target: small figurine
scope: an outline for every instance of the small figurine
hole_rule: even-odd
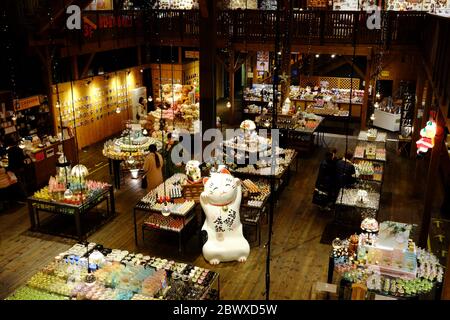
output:
[[[193,184],[196,183],[200,183],[201,181],[201,175],[200,162],[196,160],[191,160],[186,163],[185,171],[186,169],[186,174],[188,178],[188,182]]]

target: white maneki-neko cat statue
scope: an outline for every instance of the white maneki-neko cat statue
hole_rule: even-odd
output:
[[[210,178],[204,178],[204,190],[201,194],[200,198],[200,202],[206,217],[202,230],[207,232],[208,238],[203,247],[203,254],[205,259],[211,264],[215,265],[224,262],[234,261],[245,262],[250,252],[250,247],[248,242],[243,235],[243,228],[240,219],[240,207],[242,195],[241,181],[233,177],[227,169],[223,168],[218,172],[212,174]]]

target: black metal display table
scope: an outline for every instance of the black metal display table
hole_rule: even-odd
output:
[[[269,193],[262,202],[261,204],[257,206],[249,205],[248,200],[242,200],[240,211],[241,222],[244,227],[244,233],[246,228],[247,227],[255,229],[255,237],[252,242],[257,242],[258,246],[262,245],[261,244],[261,227],[262,219],[266,212],[267,204],[270,197]]]
[[[141,201],[139,201],[136,205],[133,210],[134,234],[136,247],[138,244],[138,235],[137,231],[138,227],[137,218],[137,213],[143,213],[146,217],[142,226],[142,237],[144,242],[145,231],[167,232],[168,233],[177,234],[178,238],[178,247],[180,254],[183,250],[183,234],[187,227],[192,225],[192,222],[196,222],[196,210],[197,204],[192,207],[186,214],[181,214],[171,213],[170,217],[163,217],[161,211],[156,210],[152,210],[149,205]],[[171,219],[178,220],[177,227],[173,227],[162,224],[157,223],[158,218],[167,219]],[[152,215],[155,215],[156,221],[152,223],[145,222],[150,220]],[[199,221],[197,221],[196,225],[199,226]]]
[[[260,179],[269,182],[274,179],[276,186],[275,197],[279,197],[278,196],[286,185],[289,183],[291,175],[290,167],[295,160],[295,171],[297,171],[298,165],[298,161],[297,152],[295,152],[292,157],[288,165],[283,166],[282,170],[277,174],[272,175],[268,174],[260,174],[256,172],[251,172],[239,171],[231,169],[230,172],[237,177],[244,179],[249,179],[254,181]]]
[[[88,235],[95,231],[115,216],[115,207],[114,190],[112,186],[99,191],[80,205],[76,205],[48,200],[43,200],[30,197],[27,200],[29,212],[29,217],[32,231],[35,231],[52,234],[69,238],[74,238],[80,241],[84,240]],[[76,230],[76,235],[64,233],[56,230],[44,230],[42,227],[40,217],[40,212],[44,212],[49,213],[55,216],[73,216]],[[90,211],[106,200],[106,214],[102,215],[102,220],[95,225],[92,230],[87,230],[83,224],[83,219],[87,214]]]
[[[436,282],[433,289],[428,293],[411,296],[394,296],[388,293],[384,292],[376,292],[369,289],[368,292],[369,293],[368,298],[370,300],[382,300],[375,296],[383,296],[391,299],[402,300],[434,300],[441,295],[442,285]],[[338,296],[340,300],[351,300],[351,290],[352,282],[341,277],[340,281],[337,281],[339,295]],[[334,275],[335,261],[331,250],[329,257],[328,269],[327,276],[327,283],[334,283]]]
[[[114,186],[116,189],[120,189],[121,183],[121,163],[123,160],[110,159],[109,157],[109,170],[110,176],[111,174],[113,178],[113,182]]]

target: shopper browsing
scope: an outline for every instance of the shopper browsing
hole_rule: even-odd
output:
[[[154,189],[163,182],[163,175],[162,171],[163,163],[163,158],[161,154],[157,152],[157,147],[153,143],[149,148],[149,153],[146,158],[144,162],[144,174],[147,180],[147,189],[152,190]]]
[[[10,136],[5,139],[7,146],[8,166],[5,170],[14,173],[18,181],[17,186],[17,191],[16,200],[22,200],[26,198],[26,194],[24,186],[25,176],[25,161],[26,157],[23,152],[23,150],[19,148],[15,140]]]
[[[352,185],[356,182],[355,176],[356,172],[355,168],[352,162],[353,158],[353,153],[347,151],[344,158],[336,162],[336,177],[337,185],[338,189],[348,187]]]

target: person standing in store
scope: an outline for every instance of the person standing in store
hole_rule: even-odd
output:
[[[1,158],[7,154],[6,146],[5,146],[3,141],[0,136],[0,158]]]
[[[316,182],[313,197],[313,203],[319,205],[321,210],[325,210],[329,211],[335,199],[335,195],[336,185],[335,187],[336,165],[337,160],[336,157],[336,149],[333,149],[325,153],[325,159],[320,163],[319,171]]]
[[[166,167],[164,171],[165,179],[166,179],[174,175],[174,174],[183,172],[183,168],[181,163],[174,163],[172,157],[172,152],[176,146],[179,142],[174,139],[173,138],[171,133],[168,133],[167,137],[168,139],[167,143],[165,147],[166,150],[164,156],[165,161],[165,165]]]
[[[144,164],[144,174],[147,180],[147,190],[152,190],[154,189],[163,182],[163,175],[162,171],[163,165],[163,158],[161,154],[157,152],[157,148],[155,144],[151,144],[149,148],[149,153],[145,159]]]
[[[140,97],[139,100],[139,102],[137,106],[137,111],[136,118],[137,120],[146,121],[147,115],[147,105],[146,107],[147,102],[145,98],[144,97]]]
[[[337,161],[336,166],[336,170],[337,192],[341,188],[345,188],[353,185],[356,181],[355,175],[356,173],[355,167],[352,162],[353,158],[353,153],[347,152],[343,159]]]
[[[7,170],[14,173],[18,180],[17,184],[19,188],[17,190],[19,191],[17,195],[17,200],[22,200],[26,198],[26,194],[24,186],[25,177],[24,172],[25,174],[25,160],[26,158],[24,154],[22,149],[19,148],[15,140],[11,136],[7,136],[6,141],[7,147],[8,165]]]

